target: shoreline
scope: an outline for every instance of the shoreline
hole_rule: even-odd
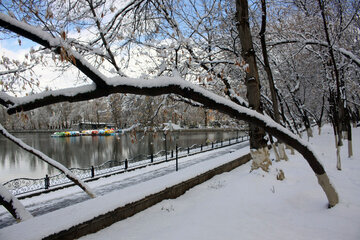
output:
[[[249,130],[247,129],[225,128],[191,128],[189,129],[186,128],[182,129],[175,129],[170,132],[214,132],[227,131],[231,132],[234,131],[238,131],[245,132]],[[49,130],[43,129],[45,130],[8,130],[10,134],[11,133],[52,133],[57,132],[74,131],[78,131],[80,130],[68,129],[47,129]],[[152,131],[147,130],[146,132],[163,132],[166,130],[159,130],[155,131],[151,130]],[[144,132],[144,129],[140,130],[136,130],[137,133]],[[168,130],[167,130],[168,132],[170,131]]]

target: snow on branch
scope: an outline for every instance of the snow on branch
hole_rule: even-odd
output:
[[[169,98],[175,101],[183,102],[191,106],[198,108],[201,107],[199,108],[204,108],[205,106],[197,102],[192,101],[191,99],[185,98],[181,96],[173,95],[169,95]]]
[[[294,39],[288,39],[290,40],[285,40],[274,42],[268,42],[267,45],[271,46],[275,46],[279,45],[295,43],[301,43],[307,45],[318,45],[326,47],[329,47],[327,42],[309,39],[308,40]],[[360,66],[360,58],[351,52],[343,48],[333,45],[332,47],[334,50],[339,52],[349,59],[353,61],[359,68]]]
[[[94,99],[99,92],[95,84],[90,84],[79,87],[69,88],[58,90],[41,92],[41,93],[31,95],[22,97],[13,97],[3,92],[0,92],[0,102],[3,106],[7,107],[9,115],[18,112],[31,110],[33,109],[44,106],[65,101],[73,102],[78,101],[87,100],[91,99],[90,97],[91,95]]]
[[[122,129],[121,133],[124,134],[128,132],[130,132],[137,128],[138,127],[142,126],[141,125],[140,123],[135,123],[137,124],[134,124],[128,128]]]
[[[21,140],[17,138],[12,135],[0,124],[0,133],[5,137],[26,151],[36,156],[42,160],[46,162],[63,173],[71,180],[82,189],[91,197],[93,198],[96,196],[93,192],[91,188],[87,186],[88,185],[76,176],[73,173],[60,163],[44,154],[44,153],[28,145]]]
[[[106,83],[104,81],[104,75],[96,69],[84,59],[81,55],[76,52],[72,50],[71,46],[65,41],[67,40],[60,37],[55,37],[39,28],[35,27],[23,22],[21,22],[5,14],[0,13],[0,26],[11,31],[31,40],[45,47],[45,48],[50,49],[56,53],[61,55],[62,57],[70,62],[74,65],[95,83],[98,87],[106,87]]]
[[[15,69],[11,69],[3,71],[0,71],[0,76],[10,74],[24,72],[34,67],[36,65],[32,64],[31,66],[20,68]]]
[[[18,222],[23,221],[24,221],[33,217],[25,208],[21,202],[12,194],[1,184],[0,185],[0,204],[4,206],[13,216]]]
[[[13,97],[9,95],[4,92],[0,92],[0,104],[6,107],[9,107],[15,105],[17,101],[17,98],[15,97]]]
[[[150,118],[151,121],[153,121],[160,111],[163,106],[165,106],[165,105],[167,101],[167,99],[169,95],[166,95],[158,106],[154,113]]]
[[[217,72],[216,72],[205,64],[204,62],[200,61],[191,47],[187,44],[186,43],[186,48],[190,54],[195,60],[195,61],[199,63],[202,68],[208,72],[213,71],[216,76],[223,82],[226,87],[225,93],[230,99],[236,103],[246,107],[250,106],[249,105],[246,101],[237,94],[236,93],[232,88],[227,78],[224,77],[221,73]]]
[[[128,1],[128,3],[125,2],[126,5],[125,5],[119,9],[118,10],[112,17],[112,19],[107,23],[105,27],[103,27],[103,31],[105,35],[106,38],[112,38],[115,37],[110,35],[115,35],[116,31],[111,31],[115,25],[120,25],[120,22],[122,22],[123,18],[132,11],[140,8],[142,3],[146,2],[146,0],[134,0],[132,1]],[[97,37],[97,38],[90,42],[90,46],[92,46],[96,44],[101,40],[101,36]],[[111,36],[106,36],[109,35]]]

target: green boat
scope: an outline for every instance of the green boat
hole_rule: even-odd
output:
[[[65,132],[56,132],[52,134],[51,137],[65,137],[65,135],[66,137]]]

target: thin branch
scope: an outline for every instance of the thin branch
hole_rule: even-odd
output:
[[[270,46],[276,46],[280,45],[296,43],[300,43],[306,45],[317,45],[327,47],[329,47],[328,43],[321,41],[309,39],[308,40],[292,39],[288,39],[290,40],[285,40],[273,42],[268,42],[267,45]],[[349,59],[353,62],[359,67],[360,67],[360,58],[351,52],[343,48],[333,45],[332,44],[332,49],[340,53]]]
[[[33,68],[36,65],[32,65],[24,68],[12,69],[4,71],[0,71],[0,76],[8,74],[19,73],[24,72],[28,70]]]
[[[92,13],[101,38],[104,46],[110,58],[110,62],[115,68],[117,72],[118,73],[122,76],[124,76],[125,75],[121,73],[119,66],[118,66],[113,53],[110,48],[109,44],[105,38],[104,32],[102,28],[99,20],[95,11],[92,0],[87,0],[88,3]]]
[[[54,52],[58,54],[65,54],[69,61],[76,67],[92,80],[97,86],[102,87],[107,87],[107,84],[103,80],[104,76],[99,72],[94,70],[92,66],[85,61],[82,61],[83,59],[80,54],[72,51],[71,48],[63,39],[54,37],[50,34],[42,30],[19,21],[5,14],[0,13],[0,26],[11,31],[31,40],[43,46],[48,49],[50,49]]]

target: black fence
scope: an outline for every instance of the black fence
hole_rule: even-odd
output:
[[[103,177],[147,166],[153,164],[169,161],[176,160],[176,170],[178,170],[178,158],[219,148],[246,141],[250,138],[247,134],[246,136],[240,136],[233,139],[229,139],[225,141],[209,142],[200,145],[196,144],[185,147],[180,147],[176,146],[175,149],[170,150],[166,149],[151,155],[141,154],[129,159],[119,160],[111,160],[97,166],[92,166],[88,168],[70,168],[69,170],[75,174],[78,177],[86,181],[92,179]],[[45,178],[36,179],[26,178],[19,178],[11,180],[3,184],[3,185],[15,195],[20,195],[39,191],[40,192],[48,189],[52,187],[65,186],[72,183],[63,173],[52,176],[45,175]]]

